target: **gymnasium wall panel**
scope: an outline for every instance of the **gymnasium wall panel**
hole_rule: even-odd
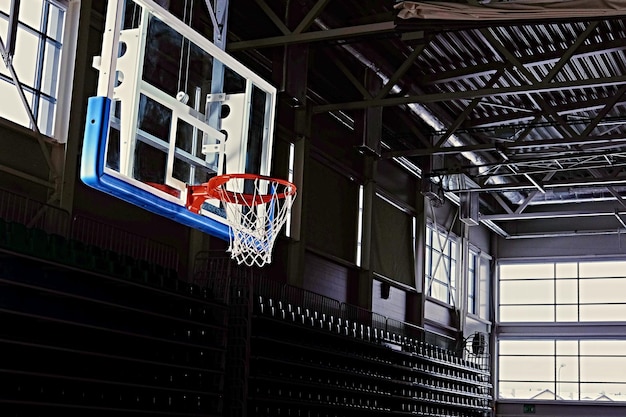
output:
[[[338,300],[340,302],[348,302],[348,288],[350,269],[345,266],[338,264],[308,251],[305,256],[305,263],[303,288],[310,291]]]
[[[415,288],[415,266],[413,240],[413,218],[409,215],[380,197],[376,197],[373,204],[372,229],[372,268],[374,272],[392,280]]]
[[[356,250],[358,195],[358,185],[328,166],[311,158],[306,168],[305,186],[301,194],[306,200],[306,212],[303,221],[305,223],[307,244],[316,250],[349,262],[354,262]]]
[[[402,321],[406,320],[406,311],[407,295],[404,290],[389,285],[379,280],[374,279],[372,286],[372,312],[397,320]]]

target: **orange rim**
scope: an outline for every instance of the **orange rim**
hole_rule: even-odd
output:
[[[225,202],[241,204],[245,203],[250,206],[268,203],[274,198],[282,199],[296,194],[296,186],[288,181],[261,175],[246,173],[239,174],[229,174],[219,175],[211,178],[207,184],[207,193],[208,197],[218,199]],[[257,179],[265,180],[285,186],[285,191],[275,194],[262,194],[256,195],[244,193],[237,193],[226,190],[223,186],[231,179],[258,180]]]

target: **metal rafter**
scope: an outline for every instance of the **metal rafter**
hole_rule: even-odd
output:
[[[497,144],[489,143],[454,147],[426,148],[386,152],[381,156],[384,158],[389,158],[401,156],[419,156],[455,154],[466,152],[494,152],[499,151],[504,152],[540,149],[544,148],[561,147],[579,145],[594,145],[605,144],[612,145],[617,143],[626,145],[626,134],[609,134],[605,135],[583,136],[577,135],[570,138],[552,138],[539,141],[532,141],[509,143],[501,143]],[[566,151],[562,147],[555,151]]]
[[[292,33],[287,26],[283,22],[274,12],[264,0],[255,0],[264,13],[268,16],[274,25],[280,30],[283,35],[289,35]]]
[[[502,68],[506,64],[502,62],[491,62],[472,66],[466,66],[447,71],[439,71],[435,74],[427,74],[423,76],[421,81],[423,85],[432,85],[462,80],[470,79],[491,74]],[[571,58],[576,59],[591,58],[613,52],[622,50],[626,50],[626,46],[623,39],[617,39],[617,40],[581,46],[576,53],[573,54]],[[529,56],[518,59],[524,66],[529,67],[552,64],[558,62],[561,58],[564,52],[562,49],[555,51],[551,51],[541,54],[534,54]]]
[[[610,177],[594,178],[584,178],[563,180],[548,182],[541,184],[542,188],[547,189],[565,188],[586,187],[591,187],[598,186],[602,187],[615,186],[622,186],[626,185],[626,177],[622,177],[608,176]],[[495,192],[521,190],[532,190],[536,188],[536,185],[531,183],[525,184],[518,183],[514,184],[507,184],[485,185],[481,188],[469,189],[451,189],[446,191],[453,192],[458,192],[462,191],[473,192]]]
[[[293,32],[293,34],[298,34],[302,33],[307,30],[310,26],[323,10],[326,6],[330,0],[318,0],[316,4],[311,8],[309,12],[302,20]]]
[[[415,47],[409,55],[403,62],[401,65],[387,81],[383,86],[375,97],[376,99],[385,98],[392,89],[411,67],[414,63],[417,58],[422,52],[427,45],[427,43],[423,43]]]
[[[611,98],[606,101],[604,107],[600,110],[596,116],[589,124],[582,133],[582,135],[587,135],[591,133],[605,117],[610,111],[622,98],[626,93],[626,84],[619,89],[618,93]]]
[[[374,36],[393,33],[395,32],[395,24],[391,22],[376,23],[345,27],[340,28],[300,33],[299,34],[293,33],[286,35],[254,40],[231,42],[228,47],[228,51],[233,51],[290,45],[301,43],[327,41],[343,40],[366,36]]]
[[[465,121],[467,118],[476,108],[481,102],[482,98],[475,98],[468,104],[464,110],[450,125],[447,130],[435,145],[435,148],[438,148],[445,144],[447,141],[454,133]],[[500,78],[505,70],[499,70],[494,74],[486,84],[485,87],[489,88],[493,86]]]
[[[383,107],[396,106],[413,103],[429,103],[494,96],[510,96],[549,92],[567,91],[575,89],[582,89],[626,85],[626,75],[617,76],[588,79],[579,79],[560,82],[554,82],[548,83],[542,82],[531,85],[515,86],[495,88],[483,88],[474,90],[439,93],[429,93],[417,95],[409,95],[401,97],[354,101],[314,106],[313,113],[320,113],[341,110],[352,110],[383,106]]]
[[[555,66],[556,70],[551,70],[549,74],[542,80],[537,79],[502,43],[498,41],[490,30],[481,28],[480,32],[489,44],[495,48],[498,52],[502,54],[506,61],[512,64],[527,80],[530,86],[540,82],[545,83],[550,83],[554,77],[570,58],[579,44],[576,42],[563,54]],[[542,117],[545,112],[547,114],[558,123],[558,127],[563,131],[566,136],[571,136],[576,134],[564,121],[558,114],[539,94],[529,98],[537,103],[542,115],[537,117]],[[582,41],[588,37],[588,33],[585,32],[584,37],[582,37]],[[519,141],[523,139],[524,134],[516,139]]]
[[[536,78],[502,43],[498,41],[490,30],[485,29],[481,29],[480,32],[488,43],[493,47],[526,78],[531,85],[540,82],[551,82],[571,58],[575,52],[584,42],[597,27],[597,21],[588,25],[585,31],[581,33],[565,52],[542,80]],[[508,163],[509,161],[503,153],[498,154],[507,159],[507,167],[513,174],[521,176],[530,182],[536,189],[529,194],[518,208],[517,212],[522,212],[538,193],[544,194],[546,190],[543,185],[544,182],[552,178],[558,168],[551,172],[548,172],[540,182],[533,177],[531,172],[523,172],[518,165],[514,163]],[[546,101],[540,96],[531,98],[538,104],[541,113],[535,117],[536,121],[546,113],[554,120],[558,123],[558,127],[563,131],[566,137],[571,137],[577,134]],[[516,141],[518,143],[522,141],[532,130],[527,128],[522,134],[517,136]]]

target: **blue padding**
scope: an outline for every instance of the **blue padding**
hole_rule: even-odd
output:
[[[206,233],[224,240],[229,240],[230,230],[228,226],[213,219],[191,212],[184,207],[169,201],[120,179],[107,174],[104,171],[111,104],[111,100],[106,97],[91,97],[88,102],[86,123],[82,154],[80,173],[81,180],[89,186],[114,196],[149,211],[171,219],[177,222],[200,230]]]

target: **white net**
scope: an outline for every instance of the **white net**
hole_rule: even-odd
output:
[[[227,217],[227,222],[231,229],[229,249],[232,258],[240,264],[261,266],[271,263],[273,247],[277,237],[286,220],[296,195],[296,189],[294,185],[284,181],[261,176],[240,178],[233,175],[225,175],[229,178],[223,185],[213,189],[212,195],[222,201]]]

